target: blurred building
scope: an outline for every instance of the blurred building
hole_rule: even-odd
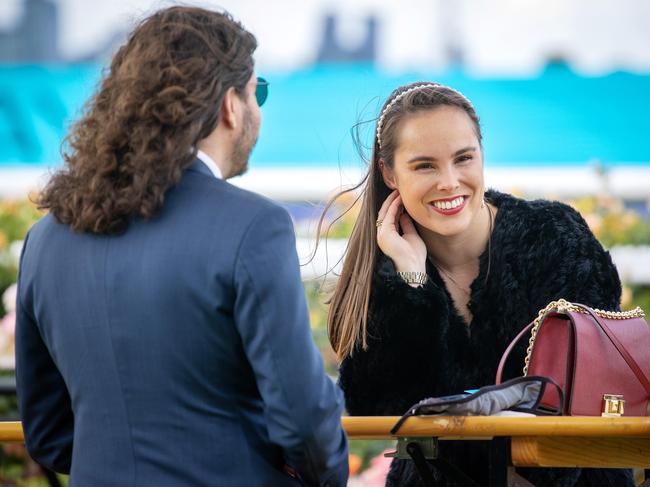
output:
[[[268,69],[294,69],[318,61],[369,61],[391,70],[416,69],[442,69],[461,64],[470,71],[486,75],[529,75],[541,69],[551,60],[563,60],[580,72],[601,73],[617,70],[650,72],[650,2],[643,0],[439,0],[278,0],[270,4],[265,0],[202,0],[188,3],[229,10],[257,35],[260,41],[258,62]],[[74,62],[80,60],[101,60],[108,54],[106,46],[119,43],[135,21],[161,6],[172,5],[174,1],[144,0],[102,2],[79,0],[3,0],[0,7],[0,62]]]
[[[58,5],[49,0],[25,0],[22,10],[22,14],[17,17],[14,22],[0,32],[0,62],[18,63],[31,62],[35,63],[44,62],[58,62],[60,59],[57,47],[58,43],[59,28],[58,15]]]

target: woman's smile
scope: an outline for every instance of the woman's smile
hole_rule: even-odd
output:
[[[449,216],[454,215],[462,211],[465,207],[469,198],[468,196],[461,195],[454,197],[450,198],[438,199],[430,202],[429,205],[433,210],[443,215]]]

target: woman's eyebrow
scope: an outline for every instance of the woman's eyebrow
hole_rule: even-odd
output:
[[[437,161],[437,157],[421,155],[420,156],[416,156],[408,160],[407,163],[410,164],[416,162],[429,161],[433,162]],[[476,151],[476,146],[468,146],[463,148],[456,151],[453,155],[453,158],[463,153],[472,151]]]

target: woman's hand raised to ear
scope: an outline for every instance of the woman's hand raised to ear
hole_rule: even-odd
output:
[[[384,202],[380,208],[377,220],[383,222],[377,228],[377,243],[382,252],[392,260],[398,272],[426,272],[426,266],[427,250],[424,242],[419,235],[411,218],[404,210],[401,197],[395,189]],[[400,228],[403,233],[400,235]]]

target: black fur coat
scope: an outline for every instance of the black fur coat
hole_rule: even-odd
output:
[[[421,288],[411,288],[397,276],[391,260],[381,254],[373,277],[368,326],[368,350],[359,350],[342,362],[339,381],[345,395],[347,409],[350,415],[401,415],[413,404],[424,398],[454,394],[494,383],[497,366],[502,353],[511,340],[548,302],[561,298],[608,310],[618,309],[621,295],[620,279],[609,255],[594,237],[581,216],[567,205],[542,200],[526,201],[490,190],[485,198],[498,208],[489,248],[481,255],[479,275],[471,286],[470,309],[473,319],[469,327],[455,309],[449,293],[435,267],[428,266],[430,281]],[[521,472],[539,487],[582,486],[633,486],[630,471],[580,469],[526,470]],[[487,475],[487,442],[441,442],[441,454],[484,485]],[[392,463],[387,485],[412,486],[422,485],[411,460],[397,460]],[[511,356],[505,379],[521,375],[526,345],[524,340]]]

